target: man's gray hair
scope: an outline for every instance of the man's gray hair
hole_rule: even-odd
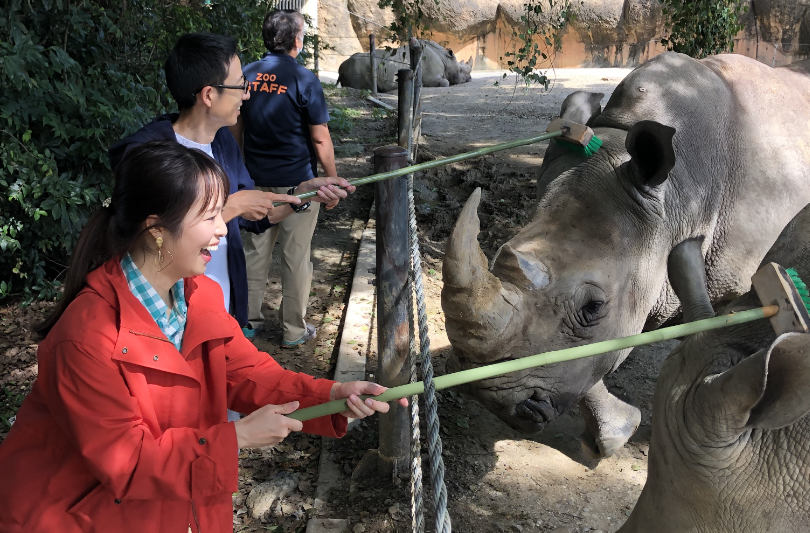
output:
[[[290,10],[274,10],[267,15],[264,21],[262,33],[264,43],[268,51],[275,53],[286,54],[295,49],[295,41],[296,37],[303,27],[304,21],[303,17],[299,12]]]

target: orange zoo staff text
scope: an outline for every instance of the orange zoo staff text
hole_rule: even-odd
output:
[[[266,92],[280,94],[285,93],[287,89],[287,86],[273,83],[276,79],[276,74],[258,73],[256,75],[256,79],[250,83],[252,92]],[[270,82],[268,86],[268,82]]]

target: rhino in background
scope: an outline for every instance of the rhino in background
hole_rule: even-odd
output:
[[[683,340],[665,360],[656,383],[647,480],[636,506],[619,533],[699,533],[810,533],[810,475],[810,416],[810,334],[787,333],[777,338],[766,319],[753,322],[692,335]],[[803,280],[810,279],[810,205],[787,226],[763,261],[796,268]],[[670,278],[677,294],[683,302],[708,302],[700,246],[691,249],[692,261],[679,261],[684,268],[670,267]],[[762,306],[753,290],[723,309],[723,314]],[[684,320],[696,320],[713,316],[711,306],[684,304]],[[684,252],[679,246],[673,253]]]
[[[680,303],[667,280],[667,259],[673,247],[691,237],[704,236],[701,252],[706,260],[708,291],[713,303],[727,302],[749,291],[751,274],[784,227],[810,200],[810,61],[775,69],[738,55],[726,54],[698,61],[681,54],[665,53],[642,65],[623,80],[600,115],[590,122],[604,146],[590,158],[565,150],[544,164],[537,184],[545,183],[534,219],[498,251],[490,269],[477,241],[479,190],[472,194],[447,242],[444,260],[442,302],[452,353],[446,368],[451,372],[527,355],[635,334],[679,317]],[[541,431],[551,420],[578,402],[586,423],[582,441],[584,451],[605,457],[623,445],[640,424],[640,410],[610,394],[601,379],[620,365],[629,349],[590,358],[547,366],[480,381],[463,388],[512,427],[527,432]]]
[[[444,48],[433,41],[420,41],[423,48],[423,75],[422,82],[424,87],[444,87],[469,82],[471,78],[471,59],[467,62],[459,62],[452,51]],[[383,49],[375,50],[377,69],[377,89],[382,92],[397,90],[396,74],[399,69],[410,68],[410,48],[404,45],[390,52]],[[340,65],[338,81],[341,86],[364,90],[371,90],[370,59],[369,53],[355,53]]]

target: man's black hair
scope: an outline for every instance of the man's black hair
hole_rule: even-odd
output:
[[[207,86],[224,84],[232,58],[238,53],[237,44],[235,38],[209,33],[190,33],[180,37],[168,57],[164,66],[168,88],[178,105],[180,111],[192,108],[196,100],[196,93]],[[221,93],[222,89],[216,89]]]
[[[301,29],[304,22],[303,16],[296,11],[288,10],[274,10],[269,13],[264,20],[262,34],[265,45],[268,51],[281,54],[286,54],[295,48],[295,39]]]

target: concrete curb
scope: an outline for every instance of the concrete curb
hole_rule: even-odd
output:
[[[363,232],[356,260],[351,292],[346,309],[334,376],[334,380],[342,382],[366,379],[366,355],[368,347],[370,325],[374,315],[375,292],[374,275],[368,271],[373,270],[376,264],[376,231],[374,225],[374,206],[372,205],[367,225]]]
[[[351,293],[345,311],[345,317],[338,353],[334,377],[334,381],[345,382],[365,379],[366,371],[366,357],[372,324],[374,319],[375,287],[373,283],[374,275],[368,271],[376,266],[376,238],[374,205],[372,205],[366,227],[363,231],[355,266]],[[317,484],[317,494],[314,507],[319,510],[327,501],[330,490],[336,487],[341,476],[339,466],[332,458],[331,443],[334,439],[322,437]],[[306,533],[341,533],[350,531],[348,520],[336,519],[313,519],[308,521]],[[353,427],[353,420],[350,420],[349,428]]]

